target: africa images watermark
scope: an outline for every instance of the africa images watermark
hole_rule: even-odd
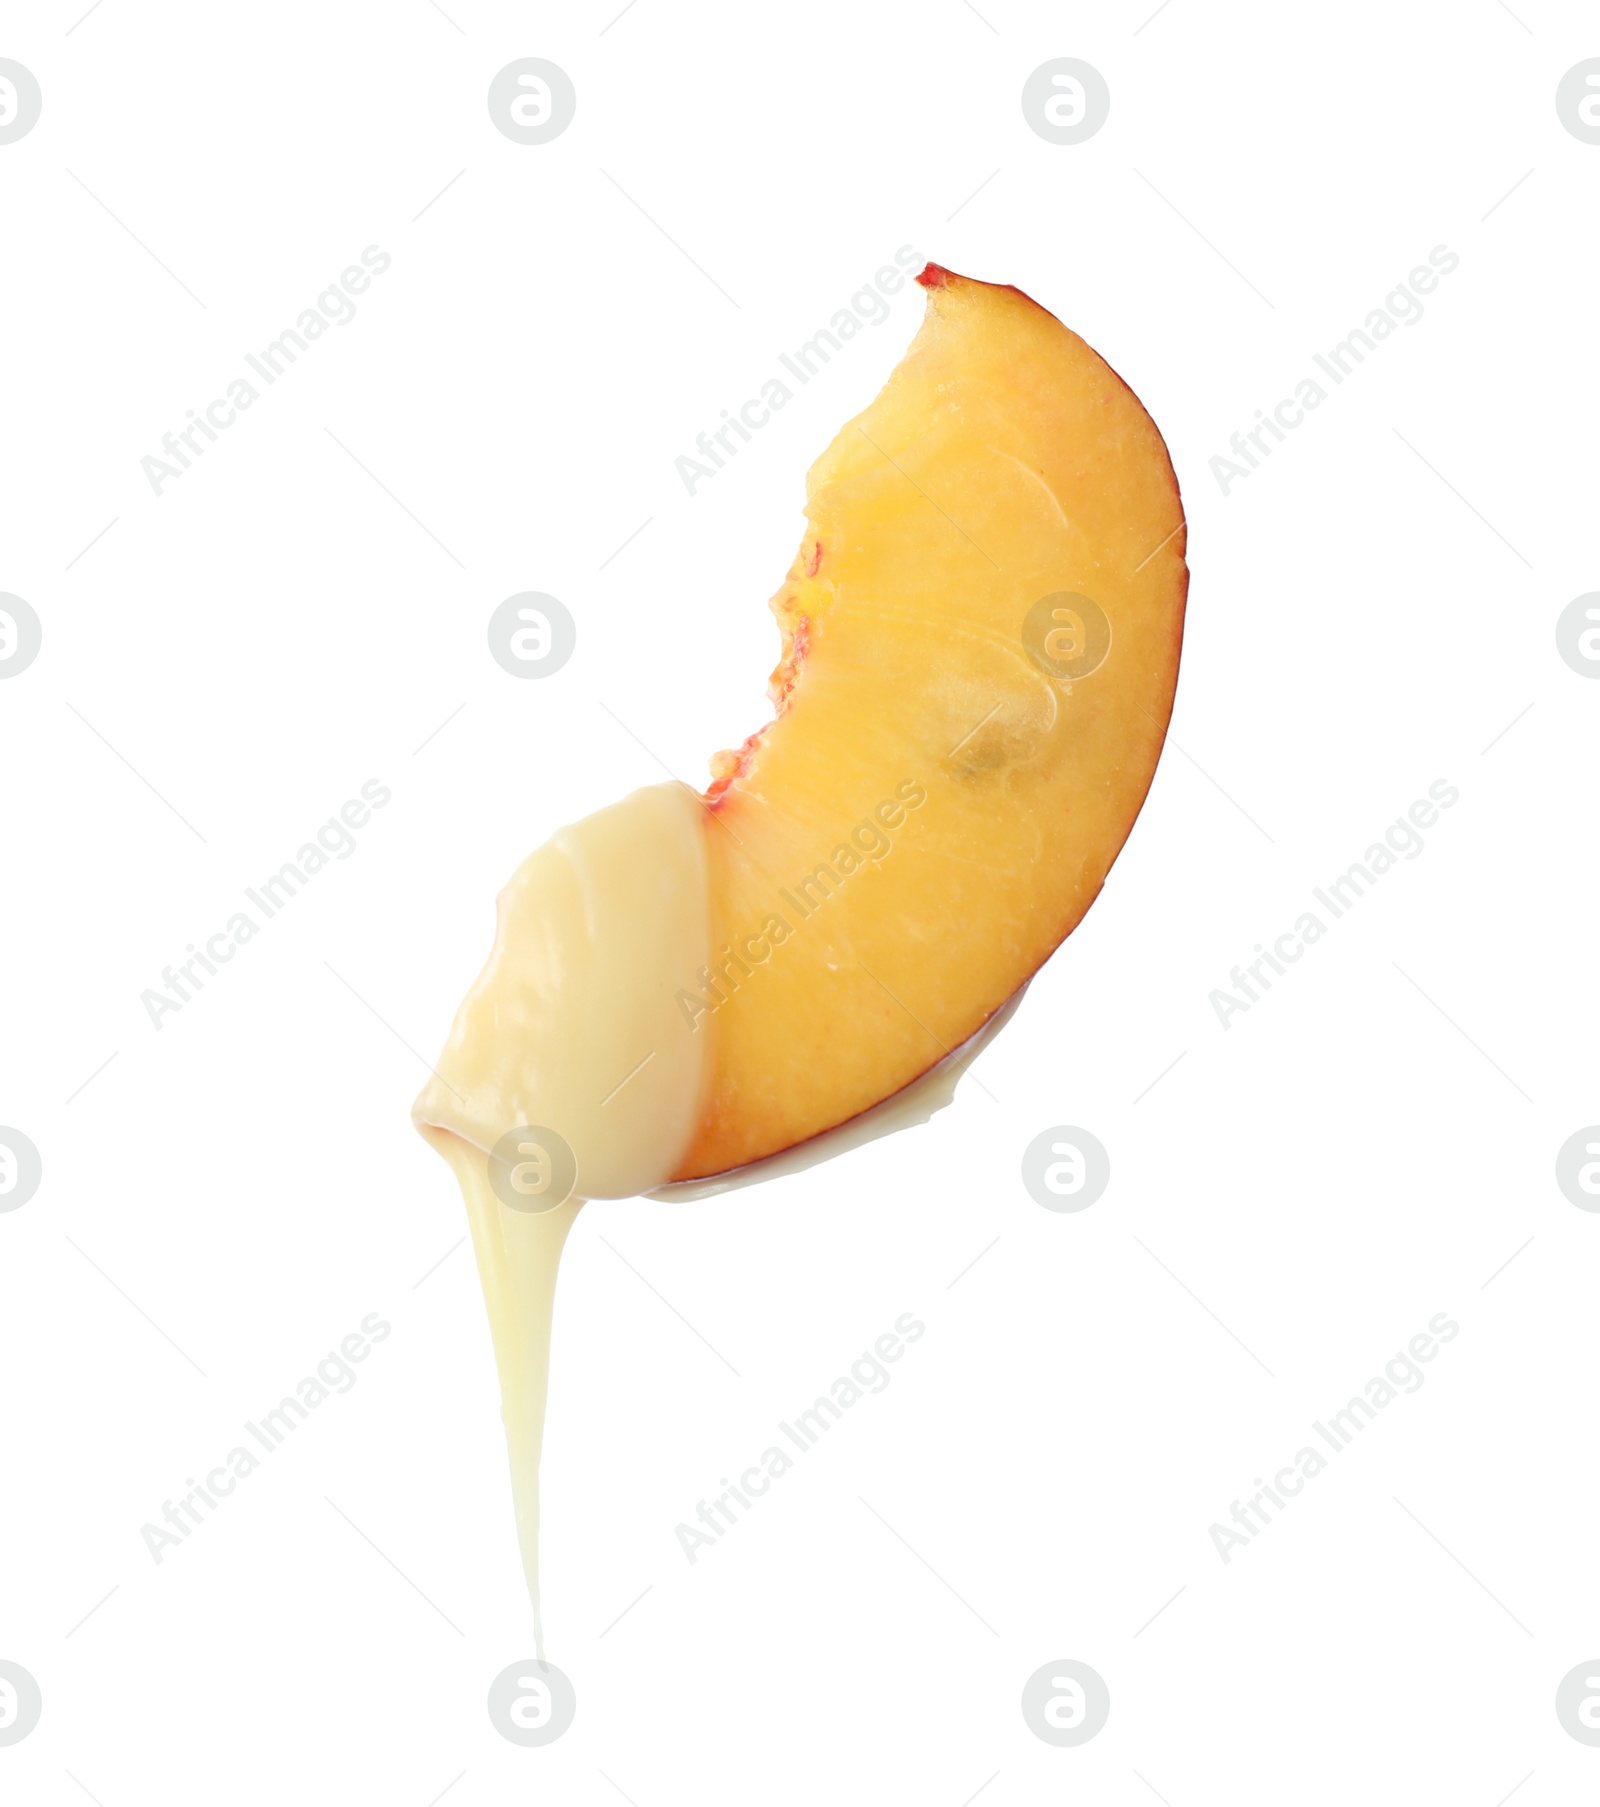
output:
[[[315,305],[302,310],[295,323],[257,352],[245,353],[245,363],[266,387],[271,385],[332,326],[346,326],[357,314],[354,298],[369,289],[373,277],[385,274],[393,264],[390,254],[374,244],[362,249],[359,263],[344,268],[339,278],[316,297]],[[189,424],[162,437],[162,456],[146,455],[140,465],[158,499],[164,485],[186,473],[197,458],[260,397],[251,375],[241,375],[228,384],[225,394],[212,400],[202,413],[188,409]]]
[[[925,1324],[908,1311],[897,1317],[891,1330],[876,1338],[871,1352],[864,1351],[852,1362],[848,1374],[839,1376],[827,1392],[798,1414],[793,1424],[781,1420],[778,1429],[798,1454],[808,1454],[847,1411],[867,1395],[885,1392],[892,1378],[887,1365],[902,1359],[907,1346],[920,1340],[925,1333]],[[762,1451],[756,1462],[741,1473],[737,1484],[724,1475],[719,1484],[724,1491],[710,1502],[697,1501],[697,1519],[704,1530],[683,1522],[675,1526],[675,1535],[691,1567],[700,1550],[710,1548],[740,1520],[733,1506],[738,1505],[747,1514],[755,1501],[766,1494],[774,1481],[788,1475],[797,1459],[775,1444]]]
[[[1397,1351],[1386,1363],[1382,1374],[1369,1380],[1362,1393],[1354,1396],[1326,1422],[1314,1421],[1312,1427],[1323,1444],[1334,1454],[1343,1454],[1379,1412],[1403,1393],[1412,1394],[1419,1391],[1427,1378],[1420,1365],[1436,1359],[1441,1346],[1454,1340],[1459,1333],[1458,1323],[1441,1310],[1430,1319],[1426,1330],[1410,1338],[1406,1352]],[[1236,1530],[1217,1522],[1208,1527],[1211,1539],[1225,1567],[1231,1560],[1233,1550],[1247,1547],[1272,1521],[1269,1504],[1280,1512],[1330,1465],[1328,1456],[1309,1443],[1275,1474],[1271,1485],[1258,1475],[1253,1482],[1258,1491],[1246,1502],[1232,1501],[1230,1515]]]
[[[1314,887],[1312,895],[1334,921],[1343,916],[1402,858],[1409,861],[1421,856],[1426,844],[1420,831],[1436,825],[1440,811],[1450,809],[1460,798],[1460,790],[1442,778],[1429,785],[1428,798],[1413,801],[1406,814],[1387,827],[1382,841],[1371,844],[1363,857],[1325,887]],[[1307,910],[1297,918],[1292,928],[1275,938],[1270,949],[1258,942],[1255,962],[1233,968],[1229,978],[1234,990],[1213,989],[1208,997],[1223,1030],[1231,1027],[1231,1016],[1249,1010],[1272,985],[1266,969],[1281,977],[1330,927],[1315,911]]]
[[[894,253],[894,263],[884,265],[832,317],[829,323],[790,353],[779,353],[779,364],[802,387],[865,326],[882,324],[891,314],[887,298],[899,292],[923,259],[907,244]],[[698,456],[679,455],[674,465],[691,498],[700,484],[718,474],[759,429],[769,423],[773,413],[787,405],[795,393],[781,374],[770,377],[761,387],[759,395],[747,399],[736,412],[722,409],[722,425],[698,435],[694,445]]]
[[[907,811],[919,808],[928,800],[925,786],[908,779],[897,786],[893,799],[884,800],[855,826],[831,856],[789,887],[779,887],[778,896],[795,917],[794,923],[777,911],[770,913],[755,934],[735,937],[722,950],[714,965],[700,968],[696,976],[701,993],[680,988],[674,996],[691,1031],[698,1029],[701,1016],[716,1012],[753,972],[798,933],[798,926],[816,914],[850,877],[885,858],[894,848],[889,832],[904,825]]]
[[[375,1311],[363,1317],[358,1328],[340,1340],[338,1354],[331,1350],[317,1363],[314,1374],[302,1378],[293,1395],[286,1396],[257,1423],[247,1420],[244,1427],[254,1443],[268,1456],[276,1452],[313,1411],[335,1393],[348,1393],[360,1379],[353,1365],[368,1359],[374,1346],[388,1340],[392,1326]],[[167,1549],[179,1547],[236,1488],[262,1465],[263,1458],[242,1444],[228,1451],[221,1462],[207,1474],[203,1483],[192,1475],[185,1482],[188,1491],[176,1502],[164,1500],[162,1518],[167,1528],[148,1522],[140,1527],[140,1534],[157,1567]]]
[[[360,799],[348,799],[337,814],[318,828],[315,840],[302,844],[296,856],[255,887],[245,887],[245,896],[260,914],[260,923],[250,911],[241,908],[231,915],[222,929],[205,940],[203,948],[190,941],[187,948],[189,958],[162,969],[163,990],[145,989],[140,996],[154,1029],[161,1030],[164,1016],[181,1010],[205,986],[198,967],[212,977],[274,916],[331,860],[346,860],[358,847],[354,830],[364,827],[391,800],[392,792],[377,779],[369,779],[360,786]]]
[[[1442,244],[1431,249],[1427,263],[1412,268],[1407,278],[1384,297],[1383,305],[1370,311],[1362,324],[1323,354],[1313,353],[1313,363],[1337,387],[1401,325],[1414,326],[1426,312],[1421,298],[1432,293],[1442,277],[1450,275],[1459,267],[1459,255]],[[1233,457],[1214,455],[1208,465],[1225,497],[1236,482],[1249,476],[1286,436],[1327,399],[1328,392],[1315,375],[1308,375],[1295,386],[1294,394],[1279,401],[1269,413],[1256,409],[1257,425],[1232,435],[1229,445]]]

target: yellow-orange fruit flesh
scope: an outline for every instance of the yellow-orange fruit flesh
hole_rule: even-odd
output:
[[[706,818],[714,963],[690,1007],[711,1047],[699,1125],[675,1178],[699,1177],[745,1164],[831,1128],[897,1091],[975,1032],[1047,958],[1092,904],[1144,801],[1164,739],[1177,677],[1187,580],[1182,505],[1163,439],[1135,395],[1087,344],[1020,292],[929,269],[927,319],[875,403],[843,429],[808,475],[807,535],[773,608],[784,634],[784,658],[773,678],[778,717],[737,756],[724,755]],[[1109,652],[1091,674],[1068,679],[1030,654],[1023,628],[1034,603],[1063,592],[1092,599],[1110,626]]]

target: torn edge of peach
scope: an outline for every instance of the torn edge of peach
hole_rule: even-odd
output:
[[[710,762],[714,780],[701,795],[707,808],[717,809],[733,783],[748,774],[763,737],[788,708],[811,643],[811,616],[797,609],[793,614],[779,618],[786,639],[783,653],[769,680],[768,695],[774,706],[774,717],[744,739],[737,752],[719,751]],[[824,555],[821,538],[813,538],[811,553],[802,566],[803,575],[812,579],[819,573]]]

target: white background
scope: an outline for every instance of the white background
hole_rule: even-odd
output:
[[[0,1224],[0,1654],[39,1678],[45,1717],[0,1759],[0,1796],[34,1803],[634,1801],[1148,1802],[1594,1799],[1600,1763],[1554,1716],[1557,1681],[1600,1650],[1593,1418],[1600,1224],[1557,1191],[1555,1149],[1595,1118],[1595,724],[1600,692],[1557,658],[1553,622],[1594,569],[1598,148],[1561,129],[1554,86],[1600,39],[1576,0],[1313,6],[925,0],[920,4],[589,3],[171,4],[12,0],[0,42],[43,86],[41,123],[0,153],[4,384],[0,582],[39,612],[44,653],[0,694],[5,861],[0,1116],[39,1144],[44,1185]],[[883,381],[921,315],[912,288],[691,500],[672,465],[905,245],[960,271],[1020,285],[1095,344],[1150,406],[1184,486],[1194,584],[1172,741],[1106,893],[935,1124],[799,1176],[699,1205],[595,1204],[580,1215],[561,1275],[545,1468],[546,1634],[580,1704],[559,1744],[518,1750],[489,1725],[487,1683],[530,1645],[485,1317],[452,1178],[408,1127],[408,1105],[487,946],[498,885],[555,826],[670,771],[692,781],[761,721],[778,638],[764,604],[793,556],[806,465]],[[905,1310],[927,1336],[737,1529],[690,1567],[673,1531]],[[139,1532],[372,1310],[394,1330],[338,1396],[158,1567]],[[158,1032],[139,996],[372,777],[394,795],[339,861]],[[1259,1005],[1220,1028],[1207,995],[1442,777],[1461,802]],[[1281,1518],[1224,1566],[1208,1532],[1441,1310],[1461,1334]],[[1441,243],[1461,266],[1262,468],[1224,497],[1207,465]],[[183,478],[154,496],[139,466],[373,243],[394,266]],[[488,658],[486,616],[520,589],[555,593],[578,618],[578,654],[558,678],[519,683]],[[1042,1212],[1019,1183],[1022,1147],[1058,1123],[1090,1127],[1111,1151],[1111,1187],[1081,1216]],[[1073,1751],[1040,1743],[1018,1709],[1024,1679],[1063,1656],[1093,1664],[1112,1690],[1110,1725]],[[539,148],[500,136],[484,104],[495,71],[528,54],[556,60],[577,84],[575,125]],[[1110,123],[1084,145],[1046,144],[1018,105],[1029,72],[1068,54],[1106,75]]]

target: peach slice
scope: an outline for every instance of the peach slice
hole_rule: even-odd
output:
[[[784,647],[770,686],[777,717],[738,752],[714,759],[706,833],[715,956],[679,1004],[710,1045],[699,1123],[674,1178],[702,1177],[752,1162],[837,1125],[893,1093],[975,1033],[1083,918],[1128,834],[1155,772],[1175,692],[1187,586],[1183,509],[1164,441],[1135,394],[1083,340],[1019,291],[928,268],[919,277],[929,297],[923,328],[876,401],[841,431],[808,475],[807,533],[774,608]]]
[[[1135,396],[1094,351],[1025,295],[927,266],[925,325],[876,402],[844,429],[809,474],[806,537],[773,607],[784,637],[769,726],[712,763],[716,780],[703,798],[681,785],[653,786],[562,831],[529,857],[501,894],[496,944],[413,1111],[419,1128],[456,1171],[467,1205],[500,1374],[521,1548],[538,1617],[538,1476],[557,1265],[580,1202],[728,1175],[867,1113],[985,1030],[1090,907],[1143,802],[1162,746],[1177,677],[1187,582],[1181,501],[1162,438]]]

